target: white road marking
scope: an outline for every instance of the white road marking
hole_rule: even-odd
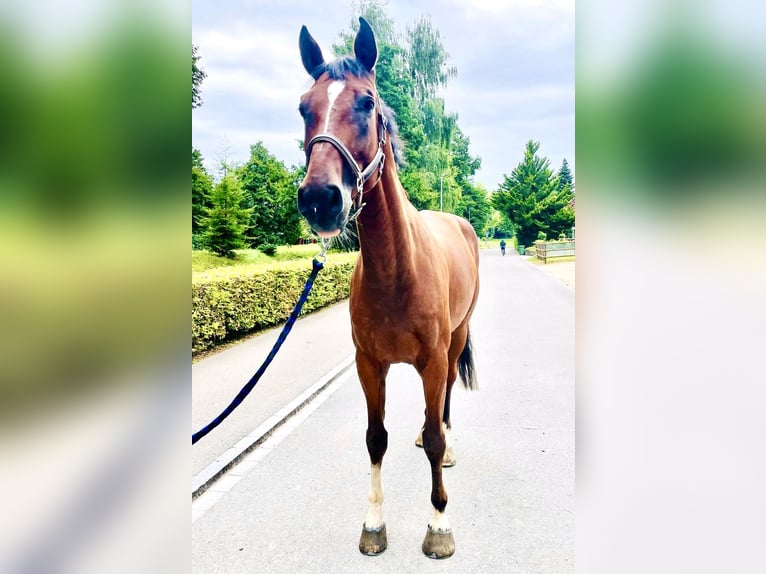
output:
[[[356,372],[352,369],[348,369],[344,374],[330,384],[296,414],[279,427],[262,443],[239,463],[228,471],[192,502],[192,524],[209,510],[264,458],[280,443],[296,429],[334,393],[343,384]],[[279,413],[269,419],[266,423],[272,423],[271,419],[278,417]]]

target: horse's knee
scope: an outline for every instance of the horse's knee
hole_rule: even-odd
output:
[[[379,464],[381,461],[387,449],[387,444],[388,434],[386,430],[383,426],[376,426],[367,429],[366,438],[366,442],[372,465],[373,464]]]
[[[440,427],[434,428],[429,428],[427,425],[423,432],[423,447],[429,459],[432,463],[441,460],[444,454],[446,447],[446,441],[443,433]]]

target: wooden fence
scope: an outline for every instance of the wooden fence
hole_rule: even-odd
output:
[[[560,257],[575,256],[575,240],[565,240],[563,241],[535,241],[536,256],[545,263],[547,263],[549,259],[553,259]]]

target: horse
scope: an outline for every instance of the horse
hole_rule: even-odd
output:
[[[442,479],[442,467],[455,463],[454,451],[449,443],[451,390],[458,374],[467,389],[476,388],[469,322],[479,294],[478,237],[467,220],[448,213],[416,210],[398,178],[397,155],[400,148],[391,112],[380,99],[375,82],[375,67],[378,52],[374,32],[362,17],[354,43],[354,55],[326,63],[319,46],[304,25],[299,32],[299,45],[302,64],[314,82],[300,100],[299,111],[305,123],[306,174],[298,189],[298,209],[315,233],[322,238],[337,236],[355,219],[360,251],[351,279],[349,305],[357,372],[367,404],[366,443],[371,465],[369,503],[359,542],[359,550],[368,556],[382,553],[388,545],[382,506],[381,464],[387,448],[388,434],[384,425],[386,378],[390,365],[400,363],[412,364],[422,379],[425,402],[425,421],[419,437],[431,467],[433,511],[421,549],[431,558],[447,558],[455,552],[454,536],[446,515],[447,495]]]

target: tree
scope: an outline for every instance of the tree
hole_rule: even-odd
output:
[[[243,207],[246,200],[241,184],[232,173],[224,177],[214,189],[210,199],[212,205],[203,221],[205,232],[204,237],[206,245],[214,252],[225,257],[231,258],[235,257],[234,249],[241,248],[245,246],[245,233],[251,210]]]
[[[489,219],[487,223],[486,235],[489,237],[498,238],[509,238],[515,236],[515,231],[513,225],[506,215],[494,208],[491,207]]]
[[[420,109],[426,101],[435,97],[441,87],[446,86],[449,79],[457,75],[457,69],[453,66],[447,66],[448,55],[441,42],[439,31],[432,27],[429,16],[422,15],[412,28],[407,27],[407,37],[408,41],[407,58],[412,87],[411,95]]]
[[[200,151],[193,148],[192,153],[192,233],[197,234],[204,230],[202,223],[208,209],[212,206],[210,197],[213,190],[213,180],[206,170],[202,162],[202,157]]]
[[[393,19],[387,14],[384,4],[377,0],[362,0],[358,1],[352,0],[351,5],[353,15],[350,24],[349,30],[344,30],[339,33],[340,44],[333,44],[332,51],[337,56],[353,55],[353,43],[360,26],[358,20],[359,16],[363,17],[374,31],[379,50],[382,45],[394,46],[398,45],[398,35],[395,30]]]
[[[573,178],[566,158],[564,158],[561,166],[559,170],[557,175],[558,181],[558,189],[562,189],[567,186],[573,190],[574,188]]]
[[[421,108],[421,119],[426,137],[430,143],[434,143],[449,149],[453,135],[457,127],[457,114],[446,112],[444,99],[438,98],[431,98],[425,102]]]
[[[561,231],[568,232],[574,221],[574,213],[569,203],[572,197],[572,189],[566,186],[560,190],[558,186],[558,177],[553,174],[548,158],[537,156],[540,144],[531,140],[526,145],[523,161],[512,171],[511,176],[504,176],[504,180],[493,197],[493,205],[508,217],[515,227],[520,245],[530,245],[537,239],[538,233],[542,231],[549,237],[557,237]]]
[[[477,156],[471,156],[469,152],[470,138],[464,134],[459,127],[455,125],[450,146],[451,162],[457,171],[455,177],[457,184],[464,188],[470,185],[470,178],[474,176],[476,172],[481,166],[481,158]]]
[[[409,200],[418,210],[428,209],[438,209],[439,198],[438,191],[434,191],[424,172],[417,170],[405,168],[399,175],[400,181],[403,187],[407,192]]]
[[[462,197],[460,205],[460,215],[470,222],[479,237],[483,237],[492,211],[492,206],[486,190],[480,185],[469,184],[462,186]]]
[[[379,55],[376,67],[376,85],[381,98],[393,112],[398,129],[398,135],[404,143],[404,153],[405,163],[412,163],[417,164],[420,150],[426,142],[426,137],[420,115],[409,93],[409,88],[411,84],[404,59],[404,50],[399,45],[379,45]]]
[[[236,172],[246,195],[247,206],[252,208],[247,230],[248,242],[253,247],[265,244],[295,244],[301,235],[301,216],[297,209],[296,188],[297,173],[292,173],[269,152],[261,141],[250,147],[251,154],[249,161]]]
[[[202,106],[201,87],[202,82],[207,76],[206,72],[197,64],[201,57],[198,54],[198,47],[194,45],[192,47],[192,109]]]

